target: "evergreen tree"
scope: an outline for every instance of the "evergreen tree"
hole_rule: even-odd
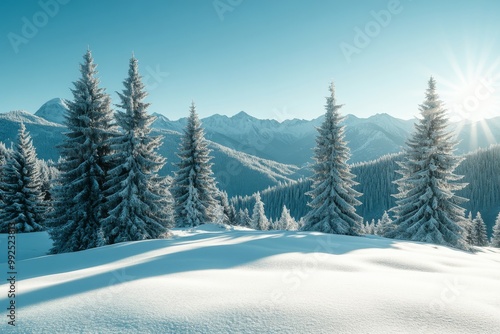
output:
[[[284,204],[281,215],[279,219],[276,223],[276,230],[286,230],[290,231],[299,229],[298,228],[298,224],[295,220],[295,219],[291,217],[290,212]]]
[[[278,221],[274,222],[275,221],[271,218],[268,219],[269,224],[268,225],[268,229],[266,230],[277,230],[277,225]]]
[[[222,223],[232,225],[236,224],[236,216],[235,209],[233,205],[229,203],[227,192],[223,191],[220,191],[218,195],[218,200],[219,198],[220,205],[222,208]]]
[[[493,232],[490,245],[493,247],[500,248],[500,214],[499,214],[496,219],[496,220],[495,224],[493,228]]]
[[[245,227],[250,227],[251,225],[251,218],[250,216],[247,208],[243,209],[240,209],[237,215],[237,221],[238,225]]]
[[[357,183],[353,181],[354,176],[351,172],[347,161],[350,155],[349,150],[344,139],[345,126],[340,125],[344,118],[339,113],[340,105],[335,104],[334,87],[333,82],[330,87],[330,95],[327,99],[325,120],[318,129],[319,134],[316,140],[314,172],[312,190],[307,194],[312,198],[308,204],[311,209],[306,216],[304,230],[347,235],[357,235],[362,225],[362,218],[356,214],[355,206],[362,204],[357,199],[361,194],[352,188]]]
[[[374,225],[368,221],[367,221],[363,223],[361,228],[359,229],[359,233],[361,233],[365,235],[372,235],[375,233],[374,229]]]
[[[58,167],[60,173],[59,184],[54,190],[54,208],[50,223],[51,227],[50,234],[54,242],[52,253],[78,251],[102,245],[106,242],[102,239],[101,221],[106,215],[104,204],[104,183],[110,166],[106,159],[110,152],[109,139],[113,134],[113,129],[111,125],[112,113],[110,106],[110,98],[99,85],[96,68],[91,52],[88,50],[80,67],[81,77],[78,81],[74,82],[73,101],[67,101],[68,109],[65,119],[69,131],[65,134],[66,138],[60,148],[62,160]]]
[[[3,199],[2,182],[1,182],[3,178],[3,173],[9,153],[9,151],[5,146],[4,142],[0,142],[0,205],[2,205]]]
[[[169,176],[161,176],[158,174],[154,174],[151,179],[151,183],[156,184],[157,186],[158,194],[161,198],[161,202],[163,206],[162,210],[162,214],[164,214],[163,220],[166,224],[167,230],[163,236],[171,235],[167,229],[175,227],[174,208],[174,200],[170,190],[172,185],[173,179]]]
[[[23,123],[21,123],[16,142],[13,151],[7,157],[2,173],[2,178],[0,181],[0,189],[2,189],[3,197],[0,207],[0,233],[8,233],[11,228],[15,228],[15,233],[43,231],[44,227],[44,219],[45,207],[43,203],[43,196],[41,190],[41,183],[39,171],[37,164],[36,152],[33,146],[31,137],[27,131]]]
[[[143,102],[147,95],[138,70],[138,63],[136,57],[131,57],[129,65],[128,77],[123,81],[124,87],[122,93],[118,93],[121,103],[117,106],[124,110],[116,112],[115,116],[117,125],[122,129],[120,134],[109,139],[109,144],[113,153],[106,159],[114,166],[108,173],[105,184],[108,216],[103,221],[103,231],[109,244],[127,241],[132,241],[157,238],[166,232],[168,203],[165,194],[166,185],[156,173],[164,166],[166,159],[156,153],[161,145],[162,136],[151,136],[151,125],[156,117],[147,114],[148,103]]]
[[[465,199],[455,195],[454,191],[462,189],[467,184],[454,183],[462,178],[452,173],[463,159],[452,155],[456,144],[451,133],[447,132],[448,123],[445,110],[436,92],[435,81],[432,77],[429,81],[424,103],[420,105],[421,117],[415,127],[415,131],[408,141],[405,159],[400,164],[402,178],[397,181],[399,193],[395,195],[397,199],[397,205],[393,210],[396,216],[395,225],[395,230],[389,233],[389,237],[408,240],[426,242],[461,248],[466,247],[462,239],[459,223],[464,220],[464,209],[459,206]]]
[[[10,151],[6,148],[4,143],[2,142],[0,142],[0,170],[1,172],[1,168],[5,165],[9,152]]]
[[[488,245],[488,240],[486,230],[486,226],[484,222],[480,213],[479,212],[476,214],[476,218],[473,221],[472,237],[474,246],[478,246],[483,247]]]
[[[382,217],[378,222],[376,226],[375,233],[376,234],[380,236],[384,236],[388,234],[393,228],[394,227],[393,222],[386,211],[384,211],[384,213]]]
[[[366,222],[363,230],[365,234],[370,235],[374,235],[376,234],[376,230],[375,221],[376,220],[372,219],[371,222]]]
[[[205,223],[213,222],[215,218],[215,212],[217,205],[216,195],[218,191],[213,176],[211,160],[209,153],[208,144],[204,137],[204,133],[193,102],[191,106],[186,128],[181,141],[178,154],[180,161],[177,165],[178,169],[175,175],[172,187],[172,194],[175,200],[175,213],[176,225],[179,227],[193,227]]]
[[[471,246],[474,245],[474,222],[472,216],[472,212],[469,212],[468,218],[464,220],[461,227],[462,227],[462,235],[464,240],[466,244]]]
[[[43,196],[44,200],[47,204],[51,202],[52,197],[51,193],[53,185],[58,177],[59,176],[59,172],[55,166],[53,161],[37,160],[37,163],[40,174],[41,184],[41,189]]]
[[[268,219],[265,214],[264,205],[264,204],[261,199],[260,192],[256,192],[258,193],[254,194],[255,202],[251,218],[251,222],[250,224],[253,229],[262,230],[268,230],[270,226],[269,220]]]

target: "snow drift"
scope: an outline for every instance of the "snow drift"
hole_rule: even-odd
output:
[[[496,333],[500,323],[500,250],[491,248],[480,248],[475,254],[428,244],[405,242],[377,237],[355,237],[306,232],[263,232],[208,224],[194,229],[175,229],[172,239],[122,243],[79,252],[44,256],[50,245],[46,232],[18,235],[18,319],[14,332],[25,333],[180,333],[257,333]],[[4,316],[0,331],[5,332],[10,329]],[[1,305],[6,306],[6,294],[2,293]],[[6,236],[2,234],[1,244],[5,245]],[[8,287],[4,284],[0,289],[5,292]]]

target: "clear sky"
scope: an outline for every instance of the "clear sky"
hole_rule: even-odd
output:
[[[440,94],[455,117],[480,118],[500,115],[500,64],[500,1],[496,0],[371,0],[146,0],[142,1],[120,0],[1,0],[0,5],[0,112],[23,109],[34,112],[45,102],[53,97],[71,98],[71,83],[79,77],[79,64],[89,45],[99,69],[102,85],[117,103],[116,91],[121,90],[132,51],[138,59],[141,72],[147,81],[152,112],[160,112],[172,120],[186,116],[193,99],[202,118],[217,113],[231,116],[242,110],[256,117],[277,119],[296,118],[312,119],[324,113],[324,105],[330,80],[335,82],[338,103],[346,104],[341,112],[366,117],[378,113],[387,113],[406,120],[418,114],[418,104],[422,102],[428,78],[435,75]]]

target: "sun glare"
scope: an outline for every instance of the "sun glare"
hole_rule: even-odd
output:
[[[500,58],[494,58],[491,53],[490,48],[486,47],[477,52],[478,48],[467,47],[465,51],[455,53],[448,47],[446,58],[452,69],[450,76],[436,75],[436,79],[438,83],[438,91],[449,114],[450,120],[457,124],[457,134],[465,127],[470,127],[470,145],[474,147],[480,138],[484,138],[490,143],[494,143],[495,139],[488,125],[488,119],[500,116]],[[463,58],[459,58],[458,54],[462,55],[466,53]]]

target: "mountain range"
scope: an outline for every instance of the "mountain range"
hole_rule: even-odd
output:
[[[280,183],[292,181],[309,175],[310,171],[307,167],[311,162],[317,134],[316,128],[321,124],[323,117],[310,120],[291,119],[280,122],[274,120],[258,119],[242,111],[231,117],[216,114],[201,120],[214,157],[214,173],[221,188],[226,189],[229,195],[246,195]],[[367,118],[361,118],[351,115],[345,116],[346,136],[351,152],[350,163],[359,163],[376,159],[387,154],[400,152],[413,129],[415,120],[402,120],[386,114],[378,114]],[[0,115],[0,140],[9,146],[16,136],[19,122],[23,121],[32,135],[39,158],[57,160],[59,156],[57,145],[62,142],[66,129],[63,123],[67,106],[64,100],[55,98],[42,105],[34,114],[24,111],[12,111]],[[456,131],[460,142],[457,148],[457,153],[465,153],[500,142],[500,117],[488,120],[489,131],[484,131],[480,123],[452,123],[452,130]],[[162,170],[162,174],[172,174],[178,159],[175,153],[178,147],[181,134],[186,124],[186,118],[171,120],[159,113],[154,113],[157,118],[153,124],[154,132],[164,137],[160,153],[166,157],[168,162]]]
[[[218,114],[202,119],[207,138],[224,146],[266,159],[274,160],[281,163],[292,164],[302,167],[312,162],[312,154],[317,134],[316,128],[323,122],[323,116],[309,121],[297,119],[282,121],[257,119],[242,111],[231,117]],[[405,145],[406,140],[413,131],[415,120],[404,120],[396,118],[384,113],[365,118],[359,118],[353,115],[346,115],[344,122],[346,127],[345,136],[351,151],[350,163],[367,162],[388,154],[401,152]],[[466,121],[450,124],[450,130],[456,133],[459,142],[456,153],[465,154],[500,142],[500,116],[483,122],[474,122]],[[155,114],[157,119],[153,126],[159,129],[166,129],[181,132],[186,123],[186,117],[173,121],[161,114]]]

